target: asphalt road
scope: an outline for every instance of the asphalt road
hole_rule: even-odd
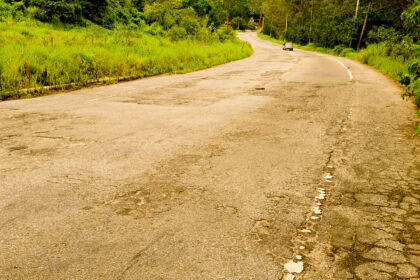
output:
[[[37,98],[0,103],[0,279],[294,279],[419,279],[420,253],[420,138],[412,138],[416,121],[414,104],[401,99],[401,88],[372,68],[346,59],[298,50],[285,53],[280,46],[257,38],[255,33],[242,33],[238,36],[252,45],[255,51],[250,58],[183,75],[168,75]]]

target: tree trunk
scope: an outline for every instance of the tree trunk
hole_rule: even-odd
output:
[[[372,2],[370,1],[368,6],[368,10],[367,10],[363,26],[362,31],[360,36],[359,41],[357,48],[357,50],[360,50],[360,48],[363,36],[365,31],[368,18],[368,17],[370,10]]]
[[[357,0],[355,14],[355,16],[353,17],[357,18],[358,17],[358,13],[359,9],[360,0]]]
[[[285,32],[287,32],[288,28],[288,14],[286,14],[286,18],[285,27]]]
[[[311,3],[310,19],[310,24],[309,39],[309,43],[311,43],[312,37],[312,28],[313,18],[313,14],[314,0],[312,0]]]
[[[305,13],[303,5],[303,0],[301,0],[300,6],[301,14],[301,25],[302,29],[304,25],[304,17]]]

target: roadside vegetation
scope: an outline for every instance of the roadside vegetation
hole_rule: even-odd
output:
[[[419,41],[420,31],[420,0],[414,0],[310,0],[253,0],[261,3],[261,12],[264,16],[264,23],[259,37],[279,43],[291,40],[298,48],[341,56],[360,61],[375,67],[396,80],[407,89],[402,98],[411,98],[420,110],[420,47]],[[419,123],[415,135],[420,135],[420,125]]]
[[[194,6],[195,2],[177,1],[158,2],[149,4],[139,1],[126,1],[124,5],[116,1],[10,1],[0,0],[0,100],[35,96],[54,88],[74,88],[98,82],[111,83],[120,80],[134,79],[164,73],[183,73],[246,57],[252,53],[251,46],[236,39],[233,29],[224,25],[227,15],[217,1],[201,2],[201,6]]]

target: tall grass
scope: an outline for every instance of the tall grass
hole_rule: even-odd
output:
[[[36,89],[40,91],[47,86],[58,86],[62,85],[83,86],[93,81],[138,78],[164,73],[182,73],[204,68],[249,56],[252,52],[252,48],[247,44],[235,39],[222,42],[211,37],[202,40],[186,39],[174,42],[165,36],[151,35],[142,31],[124,29],[110,30],[94,25],[87,27],[69,27],[43,23],[34,20],[16,21],[10,20],[5,22],[0,22],[0,99],[31,97],[34,93],[23,89]]]

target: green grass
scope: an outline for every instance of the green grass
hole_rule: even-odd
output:
[[[164,36],[152,35],[142,31],[124,30],[110,30],[94,25],[87,27],[68,27],[42,23],[38,21],[28,20],[17,22],[11,20],[4,22],[0,22],[0,99],[21,98],[42,94],[46,87],[59,87],[63,85],[67,87],[77,87],[84,86],[94,81],[103,80],[111,82],[121,79],[133,79],[165,73],[184,73],[243,58],[252,54],[252,48],[247,44],[236,39],[221,42],[213,36],[203,40],[187,39],[174,42]],[[27,91],[21,89],[38,89]]]

